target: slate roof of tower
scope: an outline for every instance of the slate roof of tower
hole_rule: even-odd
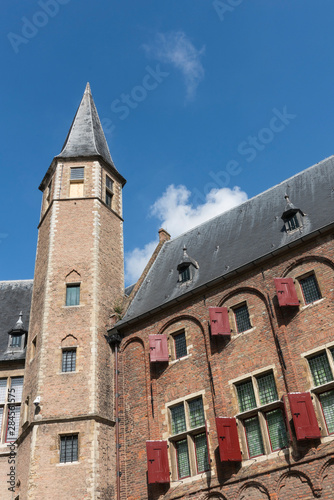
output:
[[[61,153],[55,158],[75,158],[100,156],[108,164],[120,175],[117,171],[113,162],[97,111],[92,95],[89,83],[88,82],[85,91],[63,146]]]
[[[29,322],[31,301],[33,284],[33,280],[23,280],[19,281],[0,281],[0,361],[15,360],[25,359],[25,350],[17,352],[8,351],[9,332],[15,327],[21,311],[22,311],[22,319],[25,331],[28,331]]]
[[[115,329],[139,317],[147,315],[151,311],[161,309],[172,301],[178,299],[222,278],[227,277],[244,267],[260,261],[287,247],[295,244],[334,222],[334,155],[238,206],[165,243],[131,303],[123,319],[115,325]],[[287,234],[281,217],[286,207],[286,194],[294,205],[304,213],[302,228]],[[188,253],[198,263],[199,268],[193,270],[193,279],[186,283],[179,283],[177,267],[182,259],[184,245]]]

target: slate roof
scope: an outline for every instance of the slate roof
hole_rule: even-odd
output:
[[[9,338],[8,333],[10,331],[14,328],[16,328],[20,313],[22,310],[22,318],[24,330],[28,330],[33,283],[33,280],[22,280],[20,281],[0,281],[0,361],[13,360],[20,360],[25,358],[25,351],[17,352],[7,352]]]
[[[76,158],[100,156],[121,177],[115,166],[111,157],[109,149],[92,95],[89,83],[88,82],[85,91],[63,146],[60,154],[55,158]],[[122,178],[124,183],[126,179]]]
[[[334,155],[238,206],[165,243],[159,253],[154,263],[132,301],[123,319],[114,326],[119,329],[123,325],[162,307],[217,280],[227,277],[241,268],[264,259],[288,246],[295,244],[334,222]],[[287,233],[281,217],[286,207],[286,194],[294,206],[303,212],[303,226],[295,231]],[[193,271],[193,279],[186,283],[178,283],[178,274],[177,267],[182,259],[184,245],[189,255],[198,263],[199,268]]]

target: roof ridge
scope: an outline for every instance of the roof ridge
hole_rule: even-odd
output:
[[[262,192],[257,194],[243,202],[212,217],[191,228],[166,242],[166,244],[170,243],[182,237],[188,233],[198,228],[219,217],[223,214],[225,214],[243,206],[244,205],[249,203],[255,199],[275,189],[289,181],[295,178],[300,176],[311,169],[333,158],[334,160],[334,155],[332,155],[314,164],[286,179],[273,186]],[[238,185],[234,187],[239,187]]]

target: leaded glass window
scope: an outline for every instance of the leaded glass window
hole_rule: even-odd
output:
[[[15,403],[21,402],[23,389],[23,377],[16,377],[11,379],[11,397],[15,399]]]
[[[185,414],[184,405],[183,403],[176,406],[170,408],[171,413],[172,431],[173,434],[178,434],[186,431],[186,425]]]
[[[314,274],[313,274],[305,278],[301,279],[300,280],[300,284],[303,292],[305,303],[308,304],[316,301],[322,298],[321,297],[321,296],[319,288]]]
[[[248,381],[237,385],[237,391],[239,404],[239,408],[240,412],[242,412],[250,410],[256,407],[256,403],[254,391],[252,381],[250,380]]]
[[[257,378],[259,393],[260,401],[261,405],[265,405],[274,401],[277,401],[278,397],[274,378],[273,373],[269,373]]]
[[[0,379],[0,404],[4,404],[6,402],[7,398],[7,380],[6,378],[4,379]]]
[[[206,433],[197,434],[194,438],[196,452],[197,466],[197,472],[200,473],[205,471],[209,469],[209,465],[207,445],[207,440]]]
[[[190,427],[193,428],[199,427],[205,425],[205,418],[204,414],[202,398],[198,398],[194,400],[188,402],[189,407]]]
[[[309,364],[315,387],[329,382],[333,380],[333,378],[330,367],[326,352],[322,352],[324,353],[308,359]]]
[[[78,284],[68,284],[66,287],[66,306],[75,306],[80,304],[80,285]]]
[[[244,423],[249,453],[250,458],[264,454],[264,450],[262,436],[258,416],[255,416],[245,420]]]
[[[285,425],[283,415],[281,409],[277,409],[273,410],[266,413],[266,418],[268,426],[269,433],[272,450],[274,451],[288,446],[288,439]]]
[[[177,441],[176,444],[177,463],[178,471],[178,475],[179,479],[181,479],[190,476],[190,470],[189,457],[187,439],[182,439],[184,440]]]
[[[61,436],[60,441],[60,463],[74,462],[78,460],[78,435],[69,435],[67,436]]]
[[[76,370],[76,349],[67,349],[62,351],[62,372],[72,372]]]
[[[175,350],[175,358],[178,359],[187,355],[187,349],[185,332],[180,333],[173,336],[174,340]]]
[[[334,390],[330,391],[328,391],[323,393],[319,395],[319,397],[321,404],[328,431],[329,434],[334,433]]]
[[[234,309],[237,330],[240,334],[241,333],[252,328],[251,325],[248,310],[247,304],[243,304],[243,305]]]

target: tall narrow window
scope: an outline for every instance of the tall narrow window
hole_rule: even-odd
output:
[[[113,188],[113,184],[114,184],[111,178],[107,175],[106,176],[106,192],[105,201],[108,207],[109,205],[110,209],[112,206]]]
[[[70,198],[78,198],[83,197],[84,191],[84,167],[73,167],[72,169],[71,167],[70,184]]]
[[[244,304],[240,306],[233,309],[235,317],[236,324],[237,330],[240,334],[241,333],[252,328],[250,321],[248,309],[247,304]]]
[[[305,304],[308,304],[316,301],[320,299],[321,299],[321,295],[316,278],[314,274],[311,274],[311,275],[305,278],[303,278],[299,280],[302,290],[305,302]]]
[[[63,436],[60,437],[60,463],[66,463],[71,462],[78,461],[78,434]]]
[[[183,332],[173,335],[175,352],[175,359],[179,359],[187,355],[187,353],[186,336],[184,330]]]
[[[191,279],[190,270],[190,266],[188,265],[186,266],[182,266],[179,270],[179,281],[183,283],[188,281]]]
[[[75,306],[80,304],[80,284],[68,284],[66,287],[66,306]]]
[[[76,369],[76,349],[67,349],[62,351],[62,372],[74,372]]]

